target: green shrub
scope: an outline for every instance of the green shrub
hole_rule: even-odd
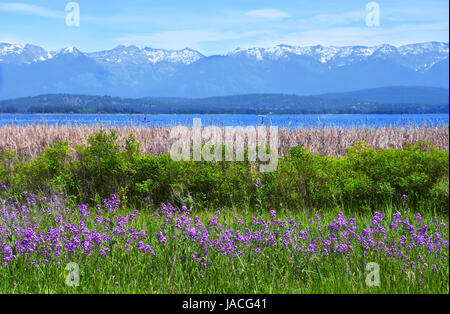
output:
[[[433,211],[448,212],[448,182],[449,154],[429,144],[421,142],[407,146],[403,149],[389,149],[377,150],[362,143],[348,148],[346,156],[334,157],[311,153],[305,146],[292,147],[287,155],[279,158],[278,167],[275,172],[259,173],[255,162],[241,161],[200,162],[190,161],[174,162],[168,154],[156,156],[142,154],[132,134],[123,146],[119,145],[116,133],[101,131],[89,138],[87,146],[75,146],[72,154],[67,142],[55,142],[33,160],[25,161],[13,151],[1,151],[0,156],[0,184],[6,184],[11,193],[20,193],[24,191],[63,191],[83,202],[93,202],[113,194],[119,194],[130,203],[139,202],[148,195],[158,204],[162,202],[171,202],[177,205],[185,204],[199,208],[221,207],[252,208],[256,206],[273,209],[312,210],[343,207],[359,210],[376,210],[388,205],[403,206],[402,195],[407,195],[407,206],[427,208]],[[262,186],[254,186],[257,179],[261,180]]]

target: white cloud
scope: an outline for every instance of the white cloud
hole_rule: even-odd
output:
[[[248,16],[256,18],[260,18],[274,20],[282,19],[290,17],[290,15],[280,10],[274,9],[260,9],[258,10],[252,10],[248,12],[247,13]]]
[[[398,22],[416,21],[417,22],[448,21],[449,12],[448,1],[445,6],[445,3],[436,7],[428,5],[426,9],[418,7],[407,6],[395,7],[388,10],[384,9],[381,14],[382,19],[387,21]]]
[[[361,10],[362,11],[350,11],[337,14],[336,13],[330,14],[321,14],[314,16],[310,18],[302,19],[298,21],[298,26],[304,28],[309,28],[326,27],[336,25],[348,25],[357,22],[364,22],[365,18],[366,12]]]
[[[149,46],[154,48],[175,49],[182,49],[188,47],[193,49],[197,49],[201,48],[202,44],[207,43],[241,39],[257,36],[264,31],[252,31],[239,33],[235,32],[219,31],[207,29],[184,29],[186,30],[166,31],[159,32],[152,34],[130,34],[116,39],[119,43],[130,44],[141,46]]]
[[[17,3],[8,2],[4,3],[0,3],[0,11],[8,12],[13,13],[18,13],[31,15],[44,17],[51,18],[64,18],[65,16],[64,12],[61,12],[50,10],[44,7],[29,4],[21,3]]]

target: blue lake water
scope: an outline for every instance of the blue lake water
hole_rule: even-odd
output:
[[[115,114],[0,114],[0,125],[12,124],[17,125],[42,124],[57,125],[90,125],[101,124],[107,126],[139,126],[143,127],[160,126],[191,125],[194,118],[201,118],[202,125],[235,126],[256,126],[262,124],[288,128],[305,127],[341,127],[345,128],[360,127],[403,126],[420,126],[433,125],[448,126],[449,120],[449,114],[371,114],[367,115],[355,114],[334,114],[312,115],[268,115],[263,117],[255,115],[234,115],[228,114],[190,115],[186,114],[172,115]]]

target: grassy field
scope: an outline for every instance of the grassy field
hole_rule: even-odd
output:
[[[351,293],[449,293],[448,172],[449,163],[448,150],[420,141],[407,141],[399,148],[373,147],[362,142],[347,148],[342,156],[318,154],[303,146],[293,147],[279,159],[277,171],[261,174],[253,162],[175,162],[166,154],[146,155],[133,137],[123,138],[128,130],[118,132],[98,132],[77,144],[54,142],[34,155],[2,148],[0,155],[0,293]],[[28,143],[28,153],[40,143],[37,139]],[[398,130],[392,130],[386,134],[403,134]],[[50,140],[51,136],[45,133],[38,136]],[[441,145],[448,148],[444,134],[443,138]],[[319,132],[342,132],[337,129]]]
[[[308,215],[290,212],[280,214],[263,207],[251,213],[235,209],[224,209],[214,212],[190,212],[187,207],[176,208],[167,203],[157,207],[147,198],[139,211],[122,207],[118,198],[113,195],[94,208],[85,205],[71,206],[60,195],[41,199],[28,193],[22,201],[2,199],[0,239],[0,254],[3,264],[0,273],[0,293],[445,293],[449,293],[448,234],[448,217],[434,217],[429,214],[421,215],[406,208],[401,209],[387,208],[372,215],[344,214],[336,210],[325,213],[312,213]],[[70,261],[78,264],[79,272],[67,266]]]

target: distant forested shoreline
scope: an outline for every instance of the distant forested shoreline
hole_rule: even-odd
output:
[[[126,114],[266,114],[396,114],[449,113],[449,89],[426,87],[389,87],[344,93],[305,96],[278,94],[252,94],[191,99],[187,98],[151,97],[133,99],[107,96],[60,94],[41,95],[0,101],[0,113],[48,113],[81,114],[85,113]]]

